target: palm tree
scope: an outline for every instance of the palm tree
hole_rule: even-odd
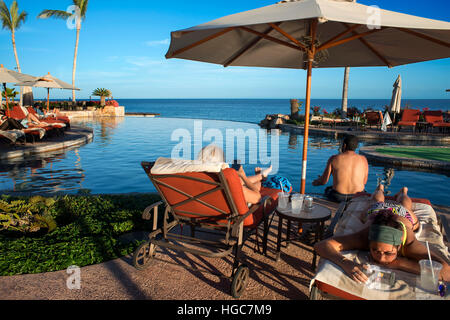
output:
[[[13,48],[17,67],[18,72],[21,73],[21,69],[17,52],[15,34],[16,30],[20,28],[23,23],[25,22],[28,15],[24,10],[20,14],[18,4],[16,0],[14,0],[9,9],[3,0],[0,3],[0,20],[2,24],[3,29],[7,29],[11,32]],[[21,93],[20,98],[22,102],[22,87],[21,89]]]
[[[101,106],[104,107],[106,103],[106,98],[112,96],[111,91],[107,90],[109,89],[102,88],[98,88],[94,90],[92,94],[94,96],[99,96],[101,99]]]
[[[341,113],[342,117],[347,117],[348,105],[348,94],[349,82],[350,68],[348,67],[345,68],[344,79],[343,91],[342,108]]]
[[[77,59],[79,43],[79,39],[82,21],[85,19],[89,0],[72,0],[74,6],[78,9],[76,13],[77,14],[76,21],[76,40],[74,57],[73,64],[72,84],[75,88],[75,79],[77,64]],[[73,16],[71,12],[59,10],[43,10],[37,17],[42,19],[53,18],[66,20]],[[74,89],[72,92],[72,98],[73,102],[76,102],[75,91]]]
[[[11,98],[13,103],[14,103],[15,98],[19,93],[14,90],[16,89],[12,88],[4,88],[7,90],[3,91],[2,92],[2,97],[7,98]]]

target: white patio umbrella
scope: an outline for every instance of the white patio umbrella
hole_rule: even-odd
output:
[[[47,89],[47,112],[49,112],[50,96],[50,89],[57,89],[76,90],[80,91],[81,90],[72,86],[72,85],[65,82],[52,76],[49,71],[49,73],[48,74],[42,77],[38,78],[32,81],[27,81],[16,84],[18,86],[25,86],[45,88]]]
[[[390,106],[390,112],[394,114],[394,120],[393,122],[395,123],[396,114],[399,114],[401,111],[402,91],[402,80],[400,74],[394,84],[394,88]]]
[[[450,57],[450,23],[417,17],[367,6],[348,0],[291,0],[249,11],[228,16],[191,28],[173,32],[171,36],[171,45],[165,58],[178,58],[218,64],[225,66],[244,66],[307,69],[307,86],[305,115],[306,119],[304,138],[302,180],[301,192],[305,193],[310,111],[312,68],[385,66],[392,67],[412,63]]]
[[[3,85],[4,90],[6,91],[6,87],[7,83],[14,83],[26,81],[33,81],[37,78],[36,77],[29,75],[21,73],[16,72],[12,70],[7,69],[2,65],[0,65],[0,81]],[[7,116],[9,116],[9,103],[7,95],[6,98]]]

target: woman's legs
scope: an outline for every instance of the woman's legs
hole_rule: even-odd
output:
[[[384,186],[381,184],[380,184],[374,193],[373,195],[372,193],[372,199],[378,202],[385,202],[385,196],[384,191],[385,193]]]
[[[404,186],[395,196],[395,200],[399,203],[411,214],[413,221],[414,224],[413,231],[416,231],[419,227],[419,221],[412,208],[413,208],[413,203],[411,199],[408,195],[408,188]]]

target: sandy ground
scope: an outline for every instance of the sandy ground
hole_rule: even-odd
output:
[[[207,270],[213,273],[222,273],[226,276],[231,276],[232,258],[218,259],[205,258],[158,248],[157,257],[165,261],[153,260],[146,270],[139,271],[132,266],[131,256],[126,257],[98,265],[81,268],[81,289],[68,290],[67,283],[72,277],[66,270],[52,273],[4,277],[0,277],[0,300],[193,300],[233,300],[230,294],[231,280],[206,273],[202,273],[196,270]],[[276,240],[278,221],[276,217],[271,226],[268,243],[268,253],[267,257],[255,252],[255,239],[253,235],[245,244],[243,259],[251,270],[249,284],[240,300],[309,300],[309,286],[314,273],[311,266],[313,255],[311,246],[296,241],[287,248],[283,247],[280,262],[275,261]],[[320,202],[336,212],[336,205],[320,200]],[[449,209],[444,207],[439,209],[438,215],[444,210],[449,213]],[[187,266],[195,270],[187,269],[181,266]]]
[[[0,299],[7,300],[167,300],[233,300],[230,294],[231,280],[213,275],[207,272],[203,273],[195,270],[207,270],[212,273],[221,273],[228,277],[231,275],[233,261],[231,256],[224,259],[205,258],[173,251],[158,249],[157,257],[166,261],[153,260],[145,271],[138,271],[132,265],[131,256],[126,257],[98,265],[88,266],[81,269],[81,289],[69,290],[66,285],[71,276],[66,270],[57,272],[42,274],[0,277]],[[243,261],[251,268],[249,283],[241,299],[246,300],[304,300],[309,298],[309,285],[314,273],[311,265],[313,257],[312,247],[295,241],[287,248],[282,248],[281,258],[279,262],[275,262],[278,219],[274,218],[269,235],[267,257],[255,252],[256,244],[254,235],[249,239],[244,247]],[[328,204],[335,214],[337,206]],[[181,266],[187,266],[194,269],[187,269]]]

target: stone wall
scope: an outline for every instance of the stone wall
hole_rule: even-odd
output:
[[[107,117],[124,117],[125,115],[125,107],[120,107],[106,106],[102,109],[90,109],[82,111],[60,111],[61,114],[70,118],[70,119],[75,118],[84,118]]]

